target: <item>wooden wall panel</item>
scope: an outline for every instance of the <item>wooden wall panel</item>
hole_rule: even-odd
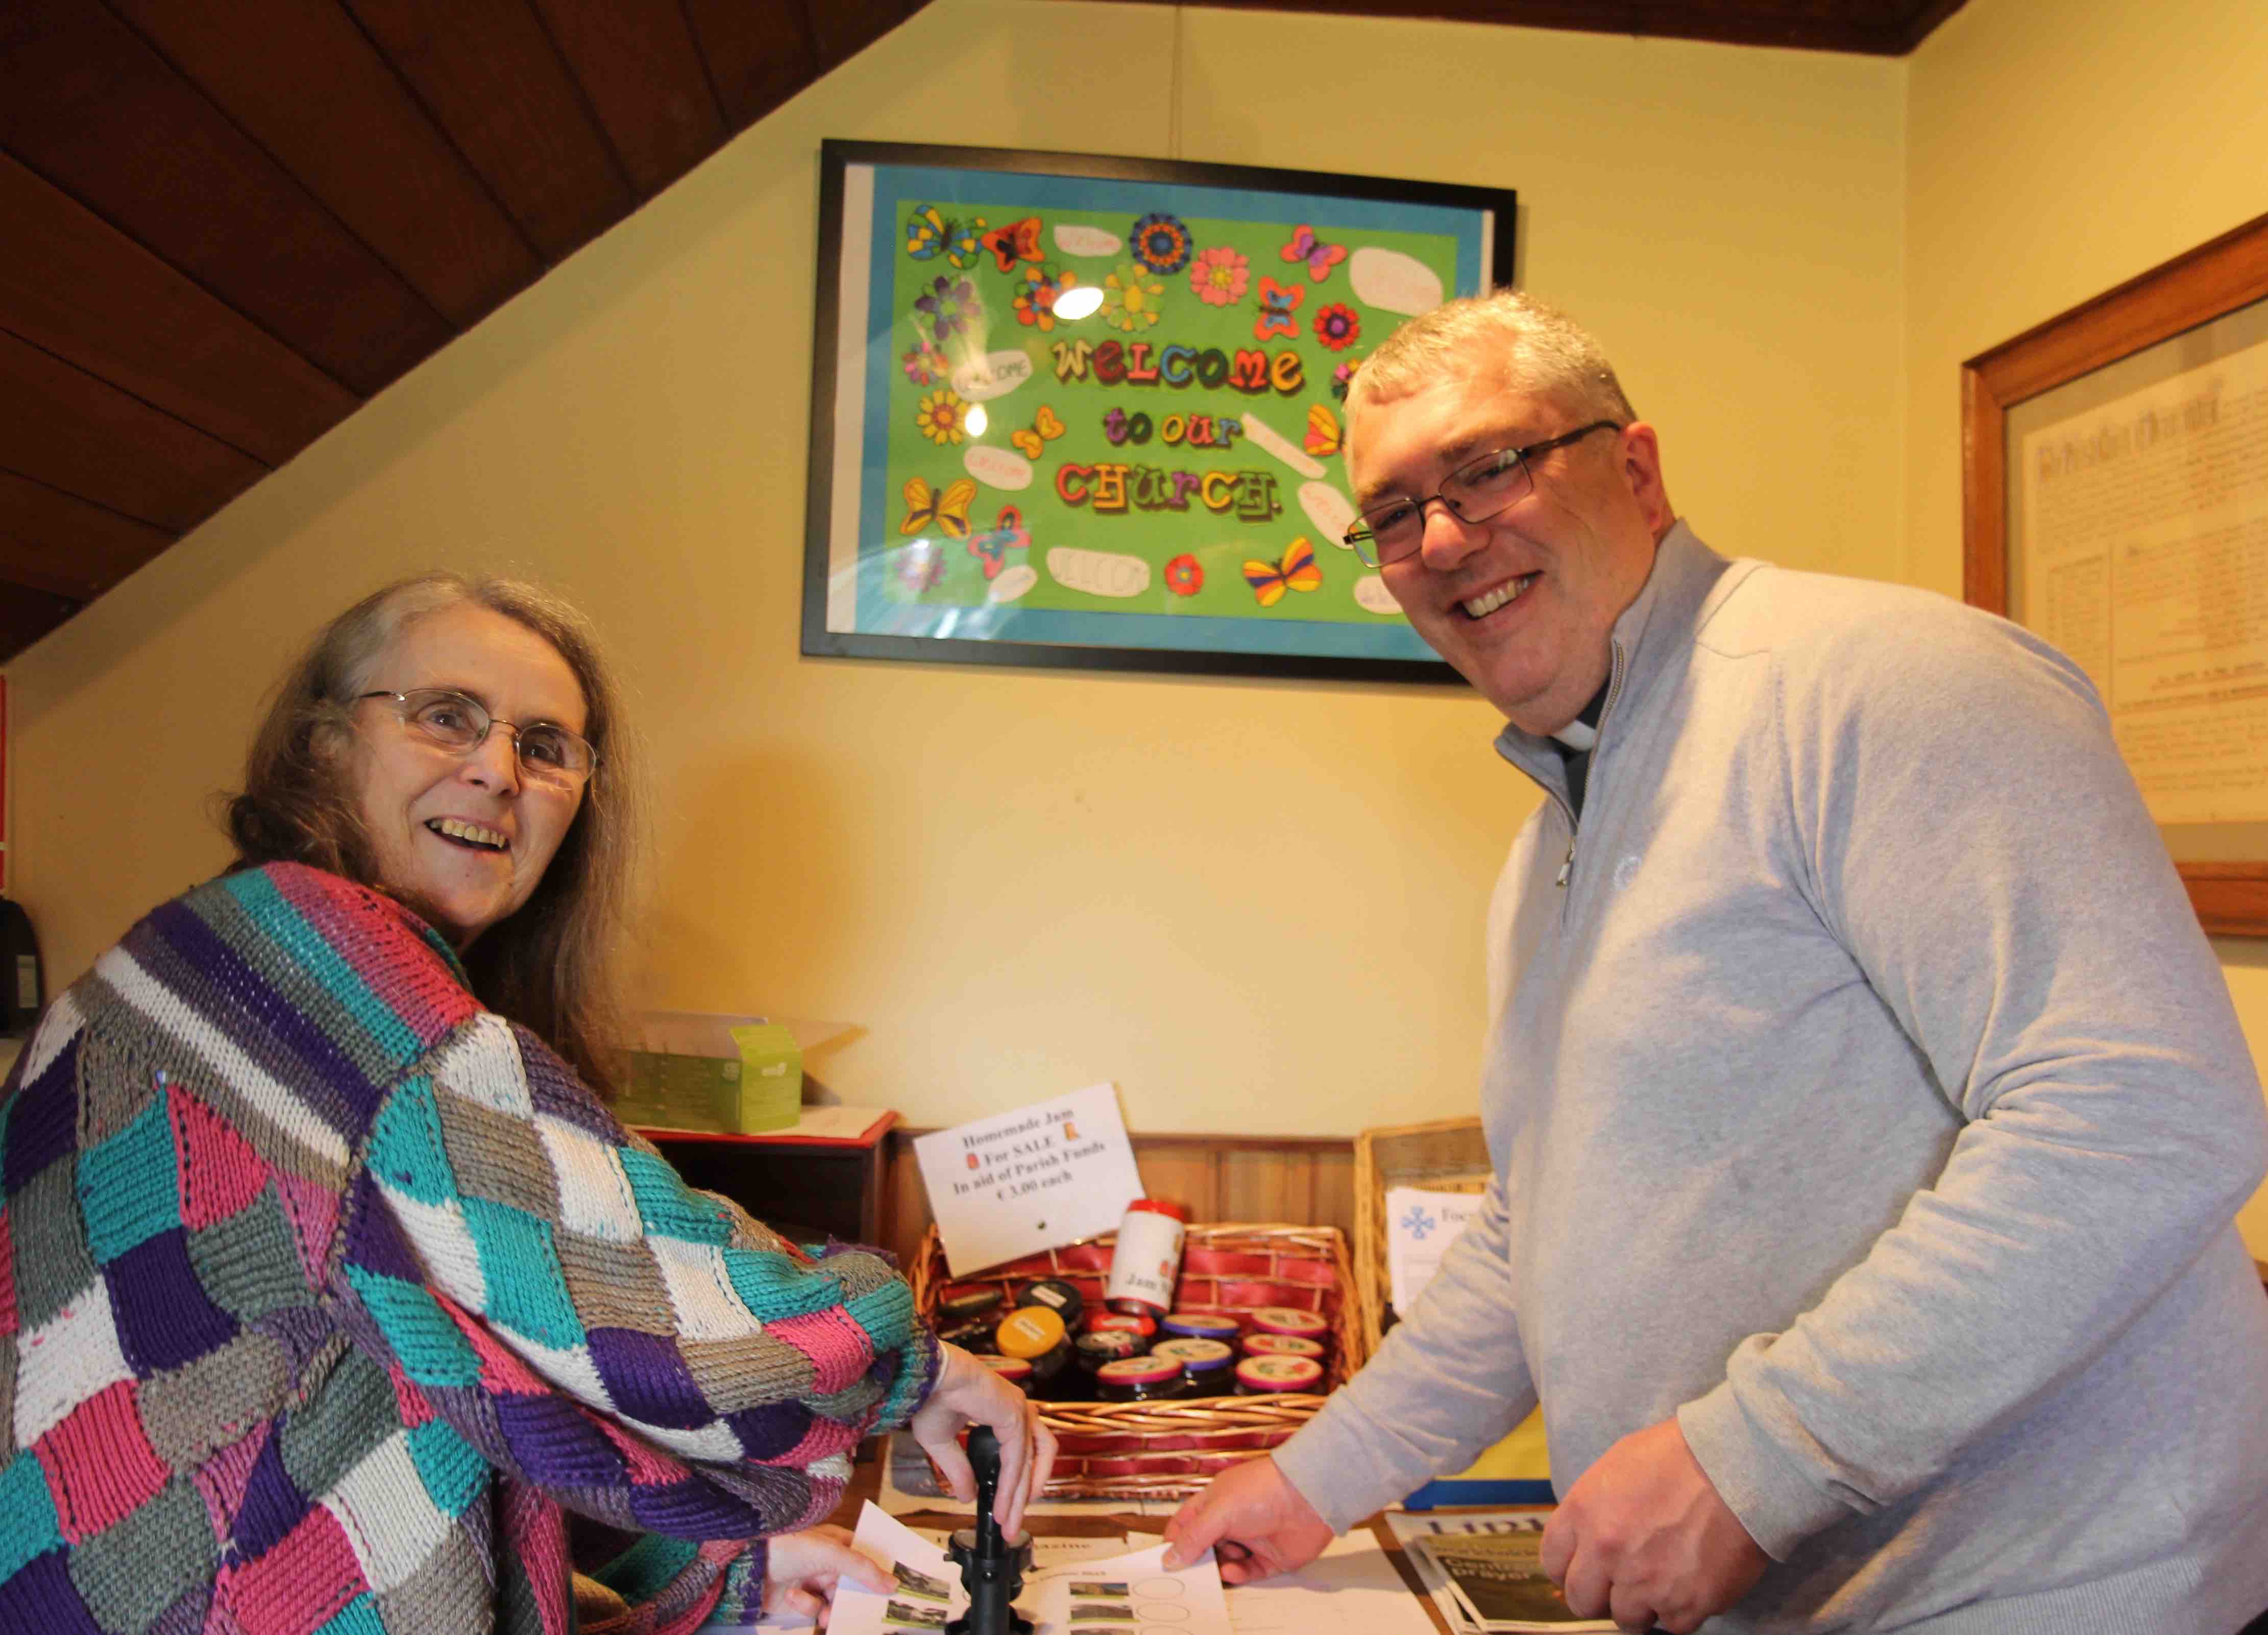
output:
[[[548,262],[558,261],[626,214],[632,203],[630,190],[581,92],[536,13],[520,0],[462,4],[457,0],[342,0]]]
[[[806,7],[802,3],[755,6],[740,0],[685,0],[685,8],[729,129],[736,131],[748,126],[809,84],[818,72],[817,50]]]
[[[538,275],[534,253],[350,16],[332,4],[288,0],[111,0],[122,15],[456,328],[466,327]]]
[[[0,147],[362,395],[371,394],[451,337],[441,316],[131,30],[105,9],[80,0],[10,0],[0,11]]]
[[[18,474],[162,528],[186,532],[269,469],[252,457],[11,335],[0,335],[0,460]]]
[[[820,73],[828,72],[886,33],[918,7],[904,0],[814,0],[811,13]]]
[[[1344,1139],[1137,1133],[1130,1137],[1145,1192],[1187,1204],[1196,1222],[1277,1222],[1336,1226],[1351,1241],[1354,1223],[1352,1141]],[[911,1143],[922,1131],[900,1128],[890,1134],[883,1216],[887,1246],[909,1264],[932,1220]]]
[[[0,579],[80,601],[90,600],[159,553],[177,538],[173,533],[114,512],[10,472],[0,471]]]
[[[284,344],[29,170],[0,156],[0,220],[8,223],[8,253],[0,255],[0,327],[272,465],[280,465],[357,406],[357,397]]]
[[[0,585],[0,648],[11,653],[22,650],[68,619],[82,604],[78,601],[21,586]]]
[[[552,39],[589,99],[593,109],[639,196],[652,196],[719,146],[725,134],[722,114],[685,13],[675,0],[534,0]]]

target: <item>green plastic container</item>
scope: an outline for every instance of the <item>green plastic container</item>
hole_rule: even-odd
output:
[[[792,1127],[800,1116],[802,1088],[801,1052],[790,1028],[759,1017],[677,1012],[650,1012],[642,1019],[641,1037],[626,1053],[625,1087],[613,1108],[625,1124],[716,1133],[758,1133]]]

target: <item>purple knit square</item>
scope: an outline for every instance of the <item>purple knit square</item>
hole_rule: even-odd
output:
[[[800,1402],[783,1401],[735,1411],[725,1416],[725,1421],[742,1443],[749,1458],[759,1460],[775,1460],[801,1442],[812,1422],[812,1411]]]
[[[143,1377],[175,1368],[218,1349],[234,1337],[239,1328],[235,1319],[210,1300],[188,1256],[187,1228],[178,1226],[151,1237],[102,1267],[124,1356]]]
[[[305,1517],[310,1503],[289,1475],[283,1460],[280,1436],[268,1437],[248,1477],[230,1536],[229,1546],[240,1560],[255,1560],[274,1548]]]
[[[39,1555],[0,1584],[0,1630],[13,1631],[39,1631],[40,1635],[103,1635],[68,1575],[63,1550],[56,1550]]]
[[[495,1398],[496,1418],[502,1433],[526,1474],[547,1487],[567,1485],[617,1485],[623,1480],[627,1464],[617,1448],[594,1424],[567,1401],[555,1395],[501,1394]]]
[[[77,1100],[76,1093],[76,1062],[82,1035],[75,1035],[37,1077],[23,1084],[0,1116],[8,1119],[4,1166],[0,1166],[0,1184],[11,1197],[48,1165],[74,1148]]]
[[[767,1526],[766,1520],[752,1506],[733,1499],[698,1479],[688,1478],[666,1484],[638,1486],[631,1491],[631,1510],[639,1528],[680,1538],[705,1539],[754,1535]]]
[[[620,1141],[620,1126],[598,1103],[589,1090],[549,1047],[526,1028],[515,1027],[532,1102],[535,1112],[552,1116],[593,1137],[611,1143]]]
[[[599,1374],[621,1411],[653,1425],[673,1428],[693,1428],[710,1423],[717,1416],[701,1393],[687,1365],[670,1340],[625,1328],[593,1328],[589,1330],[589,1347]]]
[[[306,1095],[319,1081],[325,1094],[307,1097],[328,1112],[343,1115],[341,1128],[360,1130],[374,1112],[380,1090],[300,1005],[294,1004],[272,978],[257,972],[186,902],[174,902],[155,911],[144,924],[150,932],[162,939],[180,958],[231,996],[227,1021],[239,1043],[278,1067],[277,1055],[296,1058],[299,1070],[278,1075]],[[342,1008],[338,1024],[352,1027]]]
[[[409,1246],[398,1223],[367,1168],[358,1171],[351,1190],[345,1254],[349,1263],[411,1284],[423,1283],[424,1273]]]

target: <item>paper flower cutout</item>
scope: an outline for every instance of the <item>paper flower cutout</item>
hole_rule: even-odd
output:
[[[1129,249],[1135,259],[1152,272],[1163,276],[1177,272],[1189,263],[1194,246],[1187,227],[1177,217],[1160,211],[1139,217],[1133,225]]]
[[[1317,339],[1327,348],[1333,350],[1343,350],[1359,337],[1361,328],[1359,318],[1352,308],[1342,303],[1335,303],[1323,307],[1315,314],[1313,328]]]
[[[1185,597],[1196,594],[1203,586],[1204,576],[1202,566],[1194,555],[1184,553],[1171,559],[1165,566],[1164,579],[1167,588],[1174,594]]]
[[[916,425],[924,436],[939,446],[964,442],[966,432],[963,400],[949,388],[936,391],[921,400],[916,413]]]
[[[981,308],[974,284],[967,278],[941,276],[935,278],[930,289],[913,302],[917,323],[927,322],[931,341],[939,342],[973,325]]]
[[[1063,291],[1078,284],[1077,271],[1049,263],[1042,265],[1023,264],[1012,303],[1020,322],[1046,331],[1052,330],[1056,321],[1054,306]]]
[[[1214,246],[1197,254],[1189,277],[1193,291],[1204,303],[1219,307],[1232,305],[1244,298],[1250,276],[1247,257],[1228,246]]]
[[[1145,277],[1142,267],[1130,262],[1120,264],[1105,280],[1105,293],[1101,316],[1107,325],[1128,332],[1154,326],[1160,320],[1163,286],[1157,279]]]

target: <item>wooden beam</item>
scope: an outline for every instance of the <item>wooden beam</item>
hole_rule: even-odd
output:
[[[453,0],[342,0],[549,264],[564,257],[626,214],[633,203],[630,189],[578,86],[539,18],[523,0],[490,0],[474,5]]]
[[[11,472],[0,471],[0,579],[81,602],[92,600],[173,543],[177,534],[94,504]]]
[[[725,136],[725,121],[685,13],[676,0],[534,0],[551,38],[580,85],[640,196],[650,196],[669,185],[720,145]]]
[[[296,352],[23,166],[0,155],[0,220],[9,223],[9,251],[0,256],[0,327],[272,465],[279,465],[354,409],[358,399]]]
[[[450,337],[443,318],[131,29],[106,10],[81,0],[8,0],[0,19],[0,147],[359,394],[370,395]]]
[[[742,0],[685,0],[686,11],[730,129],[737,131],[753,123],[811,83],[819,72],[817,49],[808,13],[802,3],[754,6]]]
[[[158,527],[180,532],[191,528],[268,470],[254,458],[11,335],[0,335],[0,458],[9,470]]]
[[[218,7],[206,0],[112,0],[114,9],[457,328],[467,327],[538,276],[534,252],[350,17],[335,6],[297,0],[235,0]]]

